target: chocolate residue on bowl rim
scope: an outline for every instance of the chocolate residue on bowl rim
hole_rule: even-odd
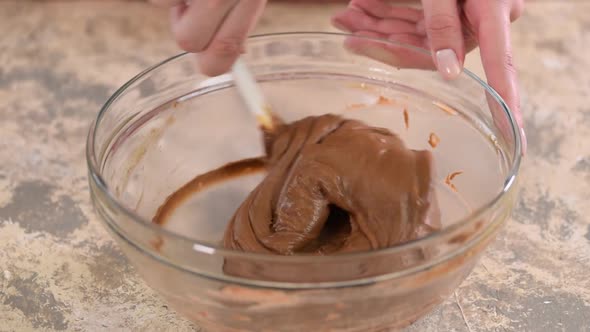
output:
[[[404,108],[403,111],[404,124],[406,129],[409,129],[409,114],[407,108]]]
[[[463,173],[463,171],[456,171],[447,175],[447,176],[445,179],[445,184],[447,184],[454,192],[458,192],[457,188],[456,187],[452,182],[453,179],[457,176]]]
[[[431,132],[429,136],[428,142],[429,144],[432,148],[436,148],[440,142],[440,138],[433,132]]]

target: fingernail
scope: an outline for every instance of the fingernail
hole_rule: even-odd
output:
[[[453,79],[457,77],[461,73],[462,69],[457,57],[456,53],[451,49],[443,49],[436,52],[437,68],[444,78],[449,79]]]
[[[521,139],[522,151],[522,155],[525,155],[527,150],[528,144],[525,131],[524,132],[524,128],[521,127],[520,130]]]

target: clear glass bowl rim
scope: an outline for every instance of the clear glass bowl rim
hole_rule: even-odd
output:
[[[500,95],[484,81],[466,68],[461,75],[465,75],[483,88],[501,107],[510,124],[512,134],[515,139],[512,154],[512,162],[510,166],[501,191],[495,196],[482,205],[474,209],[471,213],[448,226],[427,236],[392,247],[375,250],[325,256],[298,255],[288,256],[243,252],[223,248],[200,242],[194,239],[167,230],[138,215],[117,199],[102,176],[94,145],[96,132],[103,116],[109,110],[111,105],[132,85],[152,72],[189,54],[184,52],[162,61],[141,72],[120,87],[104,104],[90,127],[87,138],[86,153],[89,181],[92,181],[108,202],[126,216],[143,227],[147,227],[159,235],[174,240],[193,244],[193,250],[206,254],[234,257],[246,257],[251,260],[257,258],[266,261],[276,260],[283,262],[287,260],[294,262],[320,263],[324,260],[354,259],[393,254],[419,246],[453,232],[478,220],[480,216],[495,205],[515,184],[519,171],[522,155],[521,137],[515,117]],[[412,51],[430,54],[427,50],[403,43],[377,38],[351,35],[346,33],[328,32],[283,32],[249,36],[247,40],[254,40],[272,37],[336,37],[340,38],[351,37],[369,40],[405,48]],[[466,245],[447,255],[443,260],[459,255],[468,249],[471,245]],[[135,244],[123,234],[117,234],[128,241]],[[186,268],[171,263],[172,265],[182,269]],[[437,265],[438,261],[428,265]],[[487,224],[488,229],[494,224]],[[117,231],[111,226],[112,231]],[[469,242],[474,245],[473,241]]]

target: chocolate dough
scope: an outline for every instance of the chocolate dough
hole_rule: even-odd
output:
[[[429,151],[418,151],[407,149],[400,138],[386,129],[370,127],[358,121],[344,119],[333,114],[314,117],[309,117],[293,123],[279,126],[275,132],[265,136],[267,151],[267,176],[252,192],[238,209],[227,227],[224,238],[224,247],[243,251],[286,255],[303,254],[321,255],[386,248],[426,235],[439,227],[438,207],[434,205],[429,213],[434,198],[431,186],[432,172],[432,158]]]

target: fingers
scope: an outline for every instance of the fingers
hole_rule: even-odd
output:
[[[486,76],[489,84],[504,99],[508,106],[512,111],[520,128],[524,127],[520,111],[520,103],[516,71],[513,61],[510,34],[510,25],[509,8],[503,8],[501,2],[495,2],[485,8],[486,15],[482,15],[478,30],[478,35],[481,57]],[[523,130],[521,129],[521,136],[523,144],[523,150],[526,150],[526,138]],[[504,115],[497,114],[497,118]]]
[[[266,0],[250,0],[246,1],[234,0],[151,0],[155,5],[171,7],[171,15],[172,29],[177,43],[183,50],[194,53],[200,53],[197,58],[202,72],[207,75],[212,76],[218,75],[228,71],[237,58],[243,51],[243,44],[249,33],[262,13]]]
[[[421,10],[404,7],[398,7],[390,5],[381,0],[353,0],[345,10],[335,15],[332,19],[332,24],[339,29],[351,32],[362,30],[373,31],[384,33],[416,33],[416,23],[424,18]]]
[[[345,47],[355,54],[362,55],[398,68],[409,68],[434,69],[434,64],[431,57],[427,54],[412,50],[404,46],[399,46],[394,43],[401,43],[407,45],[411,45],[421,49],[425,48],[425,39],[412,34],[399,34],[385,35],[370,31],[357,31],[354,36],[348,37],[345,42]],[[367,38],[390,39],[393,43],[382,42],[377,40],[372,40]]]
[[[463,35],[459,9],[456,0],[422,0],[423,4],[425,20],[425,28],[437,68],[444,78],[449,79],[456,78],[462,71],[465,54]]]
[[[155,5],[160,7],[164,7],[168,8],[171,7],[185,3],[185,0],[149,0],[149,2]]]
[[[240,1],[231,11],[209,44],[206,50],[201,53],[198,59],[201,68],[204,74],[212,76],[221,74],[229,70],[237,58],[243,51],[243,44],[249,33],[261,15],[266,1],[251,0],[246,1]]]
[[[363,30],[368,31],[372,31],[384,34],[395,33],[416,33],[416,23],[394,17],[382,18],[374,17],[364,11],[350,8],[332,17],[332,24],[342,30],[353,32]]]
[[[423,18],[423,14],[421,10],[416,9],[403,6],[394,6],[382,0],[352,0],[350,3],[349,8],[365,12],[376,18],[395,18],[412,22],[416,22]]]
[[[372,58],[376,60],[400,68],[421,68],[430,69],[434,67],[431,57],[398,45],[369,39],[364,37],[384,39],[413,46],[422,49],[427,48],[425,33],[420,34],[417,28],[416,22],[423,20],[422,11],[411,8],[392,6],[381,0],[353,0],[347,9],[333,17],[332,21],[335,27],[353,33],[356,37],[350,37],[346,39],[345,46],[354,53]]]
[[[359,36],[388,39],[422,48],[430,48],[433,54],[432,59],[426,59],[417,52],[398,46],[364,38],[349,37],[344,44],[351,51],[397,67],[432,69],[434,63],[443,76],[448,79],[455,78],[461,73],[466,52],[476,47],[480,42],[482,60],[489,83],[504,99],[513,111],[518,123],[522,128],[516,72],[513,65],[509,29],[509,24],[520,16],[523,10],[523,0],[501,1],[467,1],[462,3],[465,7],[463,11],[459,9],[457,0],[422,0],[424,11],[423,16],[418,10],[393,6],[382,0],[352,0],[348,8],[335,16],[332,21],[335,26]],[[508,123],[499,123],[504,117],[502,109],[497,107],[491,107],[498,126],[505,134],[511,129]],[[526,150],[526,137],[521,129],[523,149]]]
[[[200,0],[193,0],[188,8],[185,4],[178,5],[172,11],[172,18],[173,32],[178,45],[184,50],[190,52],[201,52],[206,48],[216,32],[232,8],[237,4],[237,0],[224,0],[220,1]]]

